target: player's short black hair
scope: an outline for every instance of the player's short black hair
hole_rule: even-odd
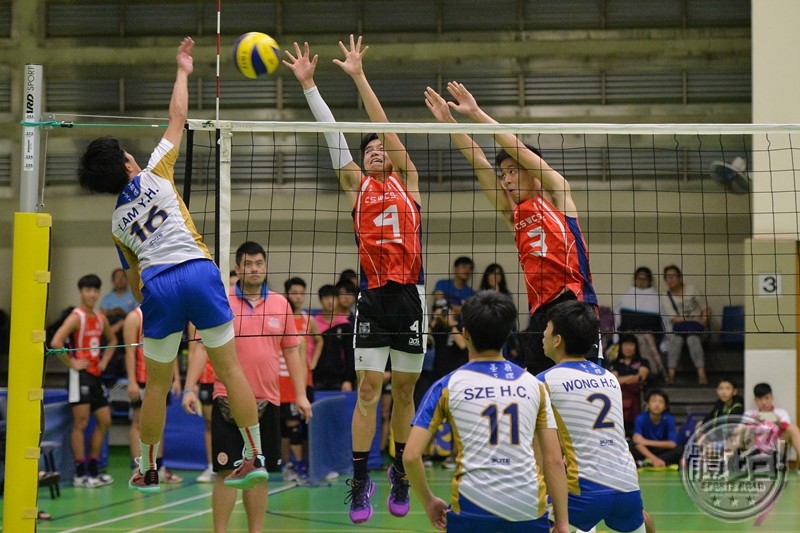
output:
[[[85,189],[101,193],[120,194],[130,180],[129,176],[125,167],[125,151],[116,137],[104,136],[93,140],[89,143],[80,157],[78,167],[76,171],[80,186]]]
[[[655,396],[660,396],[664,400],[665,406],[665,411],[669,411],[670,407],[670,400],[668,394],[664,390],[660,389],[651,389],[646,393],[644,399],[646,405],[652,397]]]
[[[331,296],[334,297],[338,294],[337,293],[335,286],[330,284],[325,284],[318,289],[318,296],[320,299]]]
[[[459,256],[454,262],[454,267],[457,267],[463,265],[469,265],[474,267],[474,263],[472,259],[470,257],[464,256]]]
[[[507,340],[517,323],[517,310],[512,299],[508,296],[495,291],[480,291],[464,303],[461,312],[462,325],[468,332],[474,348],[479,352],[490,350],[499,351]]]
[[[495,157],[495,163],[498,168],[502,162],[512,156],[504,149],[500,149],[497,153]],[[533,152],[540,157],[543,157],[539,149],[527,143],[524,143],[524,146]]]
[[[93,288],[100,289],[102,284],[101,280],[98,275],[93,274],[89,274],[81,277],[78,281],[77,285],[79,289],[88,288]]]
[[[307,286],[306,281],[299,277],[291,277],[284,282],[285,293],[288,293],[290,288],[293,286],[298,285],[305,289]]]
[[[358,287],[351,282],[345,279],[340,279],[335,285],[336,293],[337,295],[343,292],[352,295],[357,296],[359,292]]]
[[[364,161],[365,155],[365,151],[368,144],[374,140],[379,138],[376,133],[368,133],[362,137],[360,145],[361,164],[362,166]]]
[[[262,255],[266,260],[266,253],[262,246],[255,242],[251,241],[247,241],[240,245],[237,249],[235,257],[236,264],[239,265],[245,255]]]
[[[717,387],[721,384],[726,382],[731,384],[734,389],[738,389],[737,383],[736,382],[732,377],[728,376],[723,376],[718,379],[717,383]]]
[[[772,395],[772,390],[771,386],[767,383],[762,382],[755,385],[753,390],[755,398],[761,398],[767,395]]]
[[[575,300],[570,300],[559,303],[546,312],[546,322],[553,322],[553,335],[560,335],[564,341],[566,354],[572,356],[585,355],[594,347],[598,346],[600,324],[599,319],[593,308],[588,304]]]
[[[355,270],[351,269],[345,269],[340,273],[339,280],[339,281],[344,280],[358,280],[358,274]]]

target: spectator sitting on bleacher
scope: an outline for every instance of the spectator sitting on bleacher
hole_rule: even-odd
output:
[[[664,268],[664,279],[668,289],[661,300],[661,307],[664,320],[671,325],[672,335],[669,335],[667,379],[668,383],[674,384],[675,375],[684,344],[688,347],[691,359],[697,370],[698,383],[702,385],[708,384],[707,375],[705,369],[705,357],[703,345],[703,337],[709,326],[710,310],[707,300],[701,291],[693,285],[684,283],[681,270],[675,265],[670,265]]]
[[[739,394],[735,383],[732,378],[724,377],[719,380],[716,390],[717,401],[709,414],[704,418],[702,422],[698,423],[698,427],[712,420],[723,418],[729,415],[744,415],[744,399]]]
[[[98,463],[105,437],[111,425],[111,414],[105,388],[100,377],[114,353],[113,346],[101,351],[103,340],[114,338],[107,320],[103,314],[94,310],[100,295],[101,279],[93,273],[80,278],[78,282],[80,305],[74,308],[55,333],[51,341],[51,349],[63,349],[68,338],[73,352],[58,354],[59,360],[69,368],[68,399],[72,409],[73,421],[71,433],[71,444],[75,465],[74,487],[95,488],[112,483],[112,477],[98,471]],[[89,453],[87,457],[84,435],[92,413],[97,421],[90,440]]]
[[[795,449],[797,455],[797,459],[800,460],[800,428],[791,422],[791,417],[787,411],[774,405],[774,399],[771,387],[768,383],[760,383],[754,386],[754,392],[755,402],[757,409],[747,411],[745,415],[756,420],[760,423],[774,427],[774,434],[779,438],[785,438],[787,442]]]
[[[659,341],[663,330],[663,323],[661,317],[661,310],[660,297],[657,290],[652,284],[653,278],[652,271],[647,267],[638,267],[634,274],[634,285],[628,288],[626,292],[617,303],[615,310],[615,324],[618,331],[646,331],[657,335],[656,340]]]
[[[623,334],[620,339],[617,359],[609,364],[608,369],[617,377],[621,387],[623,410],[626,437],[632,435],[635,421],[641,412],[642,392],[645,388],[650,372],[649,363],[640,356],[639,349],[639,344],[636,336],[632,334]]]
[[[647,410],[636,418],[631,452],[636,460],[638,466],[660,468],[671,467],[676,469],[683,453],[683,448],[677,444],[677,438],[675,420],[669,410],[669,396],[664,392],[654,388],[646,394],[645,399]]]

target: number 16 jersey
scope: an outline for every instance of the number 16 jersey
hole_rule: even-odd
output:
[[[353,211],[354,227],[358,246],[362,289],[370,289],[380,287],[392,281],[402,284],[412,284],[421,285],[424,281],[421,253],[422,244],[420,211],[418,205],[408,193],[405,187],[395,174],[389,174],[383,182],[367,175],[362,179]]]
[[[146,168],[137,176],[129,182],[120,194],[112,218],[112,233],[119,252],[123,268],[139,268],[143,284],[160,272],[180,263],[196,259],[212,259],[197,231],[186,207],[175,187],[173,175],[179,149],[163,138],[152,154]]]

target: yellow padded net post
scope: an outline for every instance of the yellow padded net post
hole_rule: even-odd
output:
[[[21,532],[34,532],[36,527],[41,422],[42,382],[44,360],[43,344],[45,340],[45,313],[50,276],[49,263],[50,231],[52,220],[50,214],[17,212],[15,216],[14,230],[12,278],[12,314],[9,356],[9,376],[5,473],[5,488],[3,514],[3,531]]]

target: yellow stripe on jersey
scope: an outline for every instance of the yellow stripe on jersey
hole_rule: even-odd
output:
[[[194,224],[190,214],[181,196],[176,187],[174,179],[174,165],[177,160],[179,153],[177,145],[172,148],[163,158],[161,158],[152,170],[153,174],[168,180],[170,182],[178,200],[178,205],[185,225],[187,229],[192,235],[195,242],[208,259],[212,259],[212,257],[203,241]]]
[[[174,184],[174,166],[179,154],[178,147],[173,145],[173,146],[158,162],[151,171],[158,176],[168,180]]]
[[[577,456],[570,435],[562,418],[556,408],[552,405],[552,410],[557,424],[559,436],[566,463],[567,489],[570,494],[581,495],[578,477]],[[549,384],[546,384],[547,391],[550,392]]]
[[[197,230],[192,218],[181,196],[178,192],[176,187],[174,181],[170,179],[173,189],[174,190],[178,200],[178,204],[185,226],[192,236],[199,249],[203,252],[208,259],[213,259],[211,255]]]
[[[461,437],[455,423],[451,424],[452,440],[451,454],[456,454],[455,460],[456,470],[452,481],[451,482],[451,507],[454,513],[461,513],[459,499],[459,486],[463,473],[463,468],[462,464],[463,460],[463,446]]]
[[[140,281],[139,286],[140,291],[143,285],[141,279],[141,275],[139,263],[138,258],[130,248],[129,248],[120,240],[116,236],[112,234],[112,238],[116,245],[123,255],[125,259],[128,264],[130,270],[135,270],[139,275]]]
[[[549,397],[549,393],[546,389],[546,384],[537,381],[539,386],[539,409],[537,415],[536,426],[536,430],[549,427],[548,423],[547,408],[550,404]],[[538,481],[538,496],[539,506],[538,510],[539,516],[543,515],[547,510],[547,489],[543,473],[542,465],[537,463],[536,473]]]

